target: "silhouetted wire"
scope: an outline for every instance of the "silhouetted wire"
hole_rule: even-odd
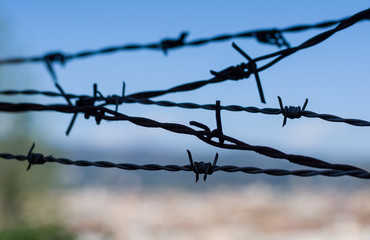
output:
[[[239,140],[226,135],[222,135],[223,142],[224,141],[230,142],[230,144],[223,143],[217,141],[213,141],[212,138],[220,138],[217,131],[211,131],[206,125],[192,121],[189,124],[203,129],[201,130],[196,130],[190,127],[181,124],[173,123],[163,123],[150,119],[142,117],[132,117],[101,106],[73,106],[60,104],[48,105],[25,103],[18,104],[6,103],[0,103],[0,111],[13,112],[40,111],[53,111],[65,113],[84,113],[86,118],[93,117],[98,125],[102,120],[113,121],[128,121],[139,126],[151,128],[161,128],[171,132],[195,136],[206,143],[220,148],[229,149],[252,151],[268,157],[279,159],[286,159],[292,163],[317,168],[339,170],[364,170],[350,165],[342,164],[333,164],[311,157],[292,154],[287,154],[273,148],[262,146],[257,146],[251,145]]]
[[[28,171],[32,165],[43,164],[49,162],[53,162],[65,165],[73,165],[83,167],[95,166],[101,168],[116,168],[124,170],[136,170],[157,171],[161,170],[173,172],[184,171],[192,171],[197,174],[196,182],[199,178],[199,174],[204,174],[204,180],[206,180],[208,175],[212,174],[213,172],[222,171],[231,173],[240,172],[250,174],[265,174],[275,176],[284,176],[291,175],[303,177],[310,177],[319,175],[331,177],[348,176],[365,179],[370,179],[370,173],[364,170],[323,170],[319,171],[315,170],[297,170],[269,169],[262,169],[254,167],[241,167],[229,165],[219,166],[215,164],[206,164],[209,169],[195,169],[194,164],[204,164],[201,166],[205,166],[205,163],[194,162],[193,164],[181,166],[177,165],[166,165],[150,164],[140,165],[128,163],[116,163],[105,161],[96,161],[78,160],[76,161],[65,158],[56,158],[52,156],[44,156],[38,153],[32,153],[34,145],[33,145],[28,155],[29,156],[21,155],[15,155],[7,153],[1,153],[0,158],[7,160],[29,161]]]
[[[162,50],[166,54],[169,49],[179,48],[189,46],[198,46],[207,44],[213,42],[217,42],[224,41],[236,38],[255,38],[260,42],[274,44],[280,47],[290,45],[280,35],[285,32],[291,33],[292,32],[300,32],[305,30],[330,27],[346,19],[345,17],[344,19],[328,21],[312,24],[302,24],[280,29],[264,29],[248,31],[232,34],[224,34],[208,38],[199,39],[187,42],[184,41],[188,34],[185,32],[181,33],[179,39],[165,39],[158,43],[144,44],[130,44],[118,46],[112,46],[106,47],[96,50],[87,50],[72,54],[64,54],[61,52],[48,53],[43,56],[24,57],[4,59],[0,59],[0,64],[11,64],[29,62],[42,62],[49,58],[53,61],[57,61],[63,64],[70,60],[80,58],[88,57],[101,54],[106,54],[121,51],[129,51],[143,49],[149,49]]]
[[[140,98],[147,98],[158,97],[166,94],[179,92],[190,91],[197,89],[209,84],[222,82],[228,80],[239,80],[247,78],[252,74],[255,74],[261,101],[264,102],[264,99],[262,89],[259,78],[257,74],[261,71],[266,69],[286,57],[298,51],[315,45],[327,39],[335,33],[351,26],[359,21],[370,18],[370,10],[367,9],[341,21],[335,28],[315,36],[316,37],[311,38],[297,47],[290,48],[260,57],[254,59],[248,58],[234,42],[233,47],[249,59],[249,63],[242,63],[239,65],[229,67],[219,72],[211,71],[211,72],[215,77],[208,80],[202,80],[184,84],[170,88],[166,90],[146,91],[128,95],[127,97]],[[64,64],[67,58],[61,57],[61,53],[55,53],[53,54],[49,54],[41,59],[46,62],[48,69],[54,80],[56,83],[56,76],[54,71],[51,66],[51,61],[57,61]],[[258,69],[255,62],[267,59],[272,57],[276,57],[274,60]],[[58,89],[62,91],[60,87]],[[68,98],[66,98],[67,102]]]
[[[324,41],[334,34],[349,27],[358,22],[362,20],[368,20],[370,17],[370,8],[354,15],[351,17],[344,20],[335,28],[317,35],[311,38],[300,45],[296,47],[290,48],[256,58],[251,62],[256,62],[270,58],[275,57],[275,59],[254,71],[255,72],[251,71],[250,65],[243,63],[239,65],[227,68],[216,74],[214,78],[207,80],[203,80],[185,84],[181,85],[165,90],[149,91],[131,94],[127,97],[140,98],[149,98],[161,96],[170,93],[180,92],[187,91],[191,91],[212,83],[219,83],[228,80],[239,80],[247,78],[253,73],[262,71],[270,67],[281,60],[290,55],[296,52],[304,49],[318,44]],[[233,42],[233,47],[237,49],[238,48]],[[248,70],[247,72],[244,70]]]
[[[216,104],[200,104],[189,102],[176,103],[176,102],[162,100],[160,101],[156,101],[149,99],[138,99],[130,97],[124,97],[118,96],[118,104],[129,103],[137,103],[145,105],[156,105],[164,107],[175,107],[187,109],[191,109],[216,110]],[[355,126],[366,127],[370,126],[370,122],[365,120],[356,119],[350,118],[344,118],[330,114],[321,114],[306,110],[302,109],[296,111],[300,112],[300,116],[311,118],[319,118],[326,121],[334,122],[338,122],[344,123]],[[259,113],[269,115],[276,115],[283,114],[282,108],[260,108],[252,106],[245,107],[238,105],[232,105],[222,106],[219,107],[223,110],[237,112]],[[59,93],[49,91],[29,90],[2,90],[0,93],[2,95],[43,95],[49,97],[64,97]],[[101,101],[106,102],[106,100],[101,97],[94,97],[86,95],[64,94],[70,99],[83,99],[83,98],[92,100],[95,102]],[[110,105],[106,103],[101,105],[102,106]],[[114,100],[111,104],[115,105],[116,103]],[[287,118],[292,118],[291,116],[287,116]],[[292,109],[292,106],[288,107]]]
[[[210,79],[188,83],[164,90],[139,92],[126,96],[118,96],[114,95],[105,97],[96,90],[98,86],[94,85],[94,97],[80,96],[66,94],[58,83],[56,75],[52,67],[53,62],[64,64],[70,59],[117,51],[126,49],[151,48],[161,49],[166,54],[169,49],[190,45],[199,45],[212,41],[219,41],[237,37],[244,37],[248,35],[242,36],[220,36],[208,41],[202,40],[184,43],[187,33],[182,33],[178,39],[165,39],[160,44],[134,45],[90,51],[81,52],[74,55],[66,55],[58,52],[49,54],[42,57],[0,60],[0,64],[33,61],[44,61],[60,93],[43,92],[48,96],[63,96],[69,105],[58,104],[47,105],[28,103],[13,104],[9,103],[0,103],[0,111],[11,112],[38,111],[54,111],[74,114],[67,131],[67,135],[72,127],[78,113],[83,113],[86,119],[93,117],[98,125],[102,120],[113,121],[127,121],[143,127],[160,128],[176,133],[192,135],[197,137],[205,143],[221,148],[253,151],[272,158],[285,159],[293,163],[311,167],[332,170],[309,172],[305,170],[299,174],[318,175],[347,175],[368,178],[368,172],[360,168],[344,164],[332,164],[315,158],[299,155],[287,154],[275,149],[264,146],[253,146],[231,137],[223,134],[221,123],[220,111],[227,108],[231,111],[255,111],[268,114],[284,114],[284,126],[287,118],[298,118],[302,116],[311,117],[318,117],[330,121],[341,121],[354,125],[369,126],[367,121],[352,119],[342,119],[333,115],[313,113],[305,110],[307,99],[303,107],[284,107],[279,97],[280,109],[274,109],[243,108],[239,106],[231,106],[222,107],[218,101],[215,105],[197,105],[190,103],[182,103],[178,104],[166,101],[155,102],[148,99],[171,93],[191,91],[212,83],[217,83],[228,80],[239,80],[248,78],[251,74],[255,75],[261,101],[265,102],[258,72],[265,70],[284,58],[296,52],[322,42],[337,32],[349,27],[362,20],[370,20],[370,8],[350,17],[337,22],[333,21],[320,24],[315,27],[325,27],[339,23],[336,27],[313,37],[298,46],[279,51],[253,59],[233,43],[233,47],[247,59],[249,63],[242,63],[236,66],[232,66],[219,72],[211,71],[214,77]],[[148,118],[128,116],[117,112],[118,104],[129,101],[150,104],[180,106],[186,108],[201,108],[206,109],[212,106],[216,112],[217,129],[211,131],[206,125],[193,121],[189,124],[203,130],[197,130],[181,124],[173,123],[162,123]],[[260,31],[252,33],[259,41],[280,46],[289,46],[281,34],[282,30],[270,30],[266,32]],[[189,154],[191,170],[195,172],[198,180],[200,173],[205,173],[204,179],[216,169],[217,154],[213,165],[209,163],[193,163]],[[28,170],[32,164],[43,164],[46,158],[39,154],[32,155],[32,146],[28,158],[30,163]],[[257,69],[256,62],[267,59],[275,57],[272,61]],[[306,26],[297,26],[285,29],[285,31],[299,31],[304,30]],[[31,90],[25,90],[21,94],[38,94],[42,93]],[[116,111],[103,107],[110,104],[116,104]],[[291,171],[279,170],[281,175],[291,174],[296,175]],[[75,107],[69,100],[74,96],[78,98]],[[102,100],[106,102],[98,106],[93,106],[96,100]],[[3,91],[3,94],[20,94],[10,91]],[[30,161],[30,155],[34,156],[34,160]],[[263,171],[275,171],[273,170],[258,170]],[[218,141],[211,140],[216,137]],[[234,166],[223,166],[234,168]]]

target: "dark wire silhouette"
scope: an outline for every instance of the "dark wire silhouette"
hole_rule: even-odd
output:
[[[184,32],[176,39],[164,39],[159,43],[143,45],[134,44],[117,47],[110,47],[93,51],[84,51],[74,54],[64,54],[60,52],[50,53],[40,57],[19,58],[0,60],[0,64],[10,64],[26,62],[44,62],[56,86],[60,93],[46,92],[31,90],[18,91],[14,90],[3,90],[0,94],[9,95],[21,94],[28,95],[40,94],[51,97],[63,97],[68,104],[56,104],[46,105],[31,103],[14,103],[0,102],[0,112],[53,111],[74,114],[67,130],[67,134],[69,134],[79,113],[84,114],[85,119],[94,118],[98,125],[102,120],[109,121],[128,121],[141,127],[159,128],[176,133],[191,135],[210,145],[221,148],[239,150],[253,151],[262,155],[277,159],[285,159],[295,164],[326,170],[322,171],[312,170],[305,170],[291,171],[272,169],[265,170],[256,168],[228,166],[217,166],[218,153],[216,154],[213,164],[209,162],[194,162],[189,150],[188,154],[190,165],[183,166],[169,165],[163,166],[151,164],[141,166],[132,164],[116,164],[108,162],[73,161],[68,159],[59,159],[32,153],[34,145],[30,149],[28,156],[19,156],[8,154],[0,154],[0,157],[7,159],[28,160],[29,164],[28,171],[33,164],[43,164],[47,162],[56,162],[64,164],[84,166],[113,167],[130,170],[145,169],[143,170],[193,171],[196,175],[196,182],[199,178],[199,174],[204,174],[204,180],[215,171],[222,171],[233,172],[240,171],[253,174],[262,173],[280,176],[286,175],[307,176],[321,175],[328,176],[342,176],[346,175],[361,178],[370,179],[369,172],[357,167],[345,164],[332,164],[319,159],[306,156],[284,153],[271,147],[251,145],[229,136],[223,134],[221,120],[221,110],[242,111],[275,115],[280,114],[284,115],[283,126],[286,124],[287,118],[315,117],[334,122],[343,122],[357,126],[369,126],[369,122],[361,120],[340,118],[329,114],[319,114],[305,110],[308,102],[307,98],[302,107],[284,106],[280,97],[278,97],[280,108],[276,109],[267,108],[261,109],[254,107],[244,107],[236,105],[222,106],[218,100],[215,104],[200,105],[193,103],[175,103],[168,101],[154,101],[150,99],[168,94],[195,90],[208,84],[219,83],[228,80],[239,80],[248,78],[254,74],[261,102],[266,103],[260,78],[258,73],[272,66],[281,60],[299,51],[316,45],[324,41],[336,33],[347,28],[360,21],[370,19],[370,8],[347,18],[337,21],[330,21],[317,24],[296,26],[284,29],[274,29],[253,31],[231,35],[223,35],[212,38],[185,42],[188,33]],[[214,77],[208,80],[195,81],[170,88],[166,90],[147,91],[135,93],[125,96],[125,84],[123,87],[122,96],[112,95],[104,96],[94,84],[93,96],[66,94],[58,81],[57,75],[52,64],[56,62],[63,65],[71,59],[124,50],[143,49],[161,49],[166,55],[170,49],[188,46],[196,46],[215,41],[221,41],[240,37],[255,37],[258,41],[286,48],[282,50],[253,59],[244,51],[233,42],[232,46],[249,62],[226,68],[218,72],[210,71]],[[118,106],[123,103],[135,103],[188,108],[196,108],[214,110],[216,114],[216,129],[212,130],[207,126],[199,122],[191,121],[190,125],[199,129],[176,123],[163,123],[147,118],[129,116],[118,112]],[[281,33],[299,31],[313,28],[319,28],[332,26],[338,23],[336,27],[315,36],[295,47],[291,47]],[[261,67],[257,68],[257,62],[271,58],[275,58]],[[116,105],[115,110],[109,109],[106,105]],[[71,99],[77,99],[74,105]],[[99,105],[95,105],[96,102],[104,102]]]
[[[96,123],[99,124],[102,120],[111,121],[128,121],[139,126],[151,128],[160,128],[175,133],[195,136],[207,144],[221,148],[238,150],[253,151],[262,155],[277,159],[285,159],[295,164],[324,169],[343,170],[364,170],[354,166],[343,164],[332,164],[316,158],[301,155],[291,154],[287,154],[273,148],[264,146],[256,146],[248,144],[242,141],[223,134],[221,130],[218,128],[212,131],[204,124],[193,121],[190,122],[190,125],[200,128],[202,130],[196,130],[190,127],[176,123],[163,123],[147,118],[129,116],[101,106],[73,106],[60,104],[48,105],[34,104],[30,103],[24,104],[18,104],[0,103],[0,107],[4,110],[11,112],[40,111],[53,111],[65,113],[84,113],[87,118],[91,117],[95,118]],[[217,113],[220,109],[216,110],[216,120],[217,126],[220,126],[219,112]],[[211,140],[218,137],[219,141]]]
[[[218,154],[216,154],[213,164],[209,162],[206,163],[202,162],[194,162],[191,155],[191,151],[187,150],[188,156],[190,161],[190,165],[181,166],[177,165],[164,165],[150,164],[140,165],[128,163],[116,163],[105,161],[96,161],[78,160],[76,161],[65,158],[56,158],[52,156],[45,156],[39,153],[32,153],[35,145],[33,144],[27,155],[15,155],[7,153],[1,153],[0,158],[7,160],[28,161],[28,165],[27,170],[30,170],[31,166],[36,165],[41,165],[47,163],[53,162],[65,165],[73,165],[83,167],[88,167],[92,166],[102,168],[116,168],[124,170],[135,170],[158,171],[163,170],[173,172],[183,171],[194,172],[196,175],[196,183],[199,179],[199,174],[204,174],[203,180],[206,181],[208,175],[218,171],[230,172],[228,173],[240,172],[250,174],[265,174],[275,176],[284,176],[291,175],[303,177],[307,177],[318,176],[318,175],[331,177],[348,176],[365,179],[370,179],[370,173],[364,170],[299,170],[266,169],[262,169],[253,167],[241,167],[229,165],[219,166],[217,165]]]
[[[339,23],[345,19],[327,21],[314,24],[302,24],[280,29],[266,29],[254,30],[231,34],[223,34],[213,37],[194,40],[186,42],[185,40],[189,34],[186,31],[181,33],[178,39],[164,39],[158,43],[144,44],[129,44],[118,46],[112,46],[106,47],[96,50],[88,50],[82,51],[72,54],[65,54],[61,52],[56,52],[48,53],[42,56],[23,57],[4,59],[0,59],[0,64],[15,64],[29,62],[45,62],[43,61],[60,62],[63,66],[66,62],[74,59],[90,57],[96,55],[112,53],[120,51],[130,51],[142,49],[162,50],[166,56],[168,51],[172,49],[190,46],[198,46],[207,44],[213,42],[219,42],[239,38],[255,38],[260,42],[275,45],[279,47],[286,46],[284,47],[289,47],[289,43],[283,38],[282,33],[287,33],[300,32],[306,30],[313,29],[326,28]]]
[[[288,118],[292,119],[301,117],[314,118],[318,118],[323,120],[332,122],[345,123],[353,126],[366,127],[370,126],[370,121],[350,118],[344,118],[330,114],[324,114],[311,111],[305,110],[306,104],[304,104],[302,108],[298,107],[280,105],[280,108],[260,108],[252,106],[245,107],[245,106],[236,105],[220,106],[221,110],[237,112],[259,113],[269,115],[278,115],[282,114],[284,117],[283,127],[286,123],[286,119]],[[98,102],[105,102],[98,105],[100,106],[115,105],[115,111],[119,110],[117,106],[125,103],[128,104],[136,103],[146,105],[155,105],[163,107],[176,107],[186,109],[199,109],[215,111],[217,106],[214,104],[199,104],[191,102],[184,102],[178,103],[164,100],[156,101],[149,99],[138,99],[130,97],[114,95],[111,95],[107,97],[83,95],[65,94],[71,100],[76,99],[76,105],[79,106],[92,106]],[[43,95],[49,97],[65,97],[61,94],[55,92],[34,90],[28,89],[30,90],[4,90],[0,91],[0,95],[6,95],[10,96],[15,95]],[[10,103],[1,103],[6,105],[0,105],[0,111],[8,111],[8,107]]]

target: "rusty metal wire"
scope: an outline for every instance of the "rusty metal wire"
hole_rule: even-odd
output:
[[[223,34],[208,38],[199,39],[186,42],[185,40],[188,35],[188,32],[182,32],[178,39],[164,39],[158,43],[142,44],[129,44],[118,46],[112,46],[106,47],[96,50],[90,50],[82,51],[72,54],[66,54],[59,52],[47,53],[42,56],[24,57],[4,59],[0,59],[0,64],[13,64],[29,62],[57,62],[64,64],[68,61],[75,59],[90,57],[96,55],[112,53],[120,51],[130,51],[142,49],[147,49],[160,50],[167,54],[168,50],[178,48],[190,46],[198,46],[207,44],[213,42],[219,42],[239,38],[253,38],[262,43],[271,44],[280,47],[284,46],[289,48],[289,43],[283,38],[282,33],[300,32],[306,30],[313,29],[326,28],[339,23],[347,18],[342,18],[344,19],[327,21],[314,24],[304,24],[278,29],[274,28],[272,29],[264,29],[247,31],[231,34]]]
[[[238,105],[234,105],[220,106],[220,109],[228,111],[237,112],[259,113],[269,115],[278,115],[282,114],[284,117],[283,127],[286,122],[286,118],[292,119],[301,117],[316,118],[331,122],[340,122],[355,126],[364,127],[370,126],[370,122],[365,120],[349,118],[344,118],[330,114],[323,114],[305,110],[306,103],[300,110],[300,107],[288,106],[283,106],[281,101],[280,108],[260,108],[252,106],[245,107]],[[94,102],[105,102],[99,106],[114,105],[119,105],[125,103],[137,103],[145,105],[155,105],[165,107],[175,107],[187,109],[199,109],[215,111],[217,106],[214,104],[199,104],[191,102],[186,102],[178,103],[164,100],[156,101],[149,99],[137,99],[132,97],[124,96],[111,95],[110,98],[97,97],[86,95],[64,94],[70,99],[81,99],[90,100],[92,104]],[[28,89],[30,90],[4,90],[0,91],[0,95],[43,95],[49,97],[65,97],[61,94],[55,92],[34,90]],[[0,112],[3,109],[0,105]]]
[[[137,117],[129,116],[101,106],[75,106],[59,104],[47,105],[28,103],[15,104],[13,103],[0,103],[0,111],[13,112],[38,111],[53,111],[65,113],[83,113],[85,118],[94,117],[98,125],[102,120],[113,121],[128,121],[139,126],[151,128],[160,128],[175,133],[195,136],[204,142],[210,145],[221,148],[238,150],[253,151],[262,155],[277,159],[285,159],[292,163],[305,166],[324,169],[342,170],[346,171],[353,170],[364,170],[357,167],[345,164],[332,164],[316,158],[301,155],[287,154],[271,147],[250,145],[242,141],[223,134],[218,128],[212,131],[205,125],[194,121],[190,121],[190,125],[200,128],[202,130],[196,130],[190,127],[176,123],[163,123],[150,119],[142,117]],[[220,126],[220,118],[216,110],[216,118],[217,126]],[[211,140],[218,137],[219,141]]]
[[[240,172],[250,174],[265,174],[275,176],[283,176],[292,175],[302,177],[307,177],[318,176],[318,175],[331,177],[348,176],[365,179],[370,179],[370,172],[363,170],[323,170],[319,171],[315,170],[292,170],[292,171],[280,169],[262,169],[254,167],[241,167],[229,165],[220,166],[216,165],[218,156],[216,153],[215,163],[193,162],[190,151],[187,150],[191,164],[182,166],[176,165],[166,165],[150,164],[140,165],[128,163],[116,163],[105,161],[96,161],[78,160],[76,161],[65,158],[56,158],[52,156],[45,156],[39,153],[32,153],[34,146],[33,144],[28,154],[29,155],[15,155],[7,153],[1,153],[0,158],[7,160],[29,161],[27,169],[28,171],[32,165],[41,165],[49,162],[53,162],[65,165],[73,165],[83,167],[87,167],[92,166],[102,168],[116,168],[124,170],[136,170],[157,171],[161,170],[173,172],[184,171],[190,172],[191,171],[196,174],[196,183],[199,179],[199,174],[204,174],[204,181],[206,181],[208,175],[218,171],[222,171],[231,173]]]

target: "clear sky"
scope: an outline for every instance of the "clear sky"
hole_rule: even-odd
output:
[[[369,7],[369,0],[357,1],[266,1],[92,1],[0,0],[0,14],[6,38],[1,41],[4,53],[0,53],[0,58],[39,55],[57,50],[67,53],[73,53],[82,50],[129,43],[151,43],[170,37],[177,37],[183,31],[189,31],[189,40],[226,33],[231,33],[262,28],[280,28],[303,23],[313,23],[346,17]],[[210,86],[191,92],[167,95],[156,99],[206,104],[221,100],[220,104],[278,108],[277,96],[281,96],[285,105],[301,106],[305,99],[309,99],[307,110],[319,113],[328,113],[343,117],[370,120],[369,42],[370,38],[369,22],[362,22],[337,34],[317,46],[299,52],[283,60],[260,74],[267,104],[260,103],[254,77],[239,82],[229,81]],[[56,65],[59,81],[67,93],[92,94],[92,83],[97,83],[104,95],[121,93],[122,80],[126,82],[126,94],[140,91],[166,89],[183,83],[212,78],[210,70],[218,71],[245,61],[231,46],[231,41],[169,51],[168,57],[159,51],[145,50],[118,53],[71,61],[64,68]],[[317,157],[325,160],[354,162],[368,159],[370,154],[370,127],[358,127],[315,119],[304,118],[291,120],[282,128],[283,116],[278,116],[222,111],[224,133],[254,145],[264,145],[276,148],[288,153],[302,154]],[[64,134],[72,116],[58,113],[35,113],[42,117],[33,123],[39,134],[48,133],[47,140],[56,143],[63,143],[68,147],[80,146],[107,149],[137,149],[144,145],[148,150],[183,152],[187,149],[206,152],[213,156],[215,151],[221,151],[205,144],[190,136],[182,136],[159,129],[149,129],[138,127],[126,122],[103,122],[100,126],[96,126],[93,119],[86,120],[80,115],[70,136]],[[194,120],[204,123],[212,128],[216,125],[213,111],[165,108],[132,104],[120,106],[119,110],[127,115],[147,117],[164,122],[174,122],[188,125],[189,121]],[[7,79],[10,88],[31,88],[56,91],[52,81],[43,64],[39,63],[2,66],[3,71],[15,73],[14,79]],[[276,51],[278,47],[258,43],[253,39],[238,39],[233,40],[253,58]],[[324,30],[311,30],[307,32],[284,34],[288,41],[295,46]],[[30,102],[36,100],[43,103],[63,102],[63,99],[29,98]]]

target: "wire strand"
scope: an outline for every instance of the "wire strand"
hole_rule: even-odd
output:
[[[187,42],[185,42],[183,38],[182,44],[172,45],[166,47],[166,52],[170,49],[191,46],[198,46],[207,44],[213,42],[219,42],[233,39],[238,38],[257,38],[258,34],[267,34],[273,32],[287,33],[300,32],[305,30],[325,28],[330,27],[339,23],[346,19],[346,18],[338,20],[331,20],[314,24],[305,24],[297,25],[280,29],[263,29],[246,31],[232,34],[222,34],[215,36],[207,38],[198,39]],[[158,43],[142,44],[127,44],[119,46],[113,46],[105,47],[95,50],[86,50],[71,54],[64,54],[60,52],[55,53],[63,56],[64,61],[68,61],[74,59],[90,57],[92,56],[112,53],[120,51],[130,51],[143,49],[164,50],[163,46],[163,42],[170,41],[168,38]],[[41,62],[45,61],[45,56],[52,55],[49,53],[42,56],[23,57],[4,59],[0,59],[0,64],[15,64],[29,62]],[[181,34],[179,39],[181,40],[181,36],[184,36],[185,32]],[[177,40],[172,39],[172,42]]]

